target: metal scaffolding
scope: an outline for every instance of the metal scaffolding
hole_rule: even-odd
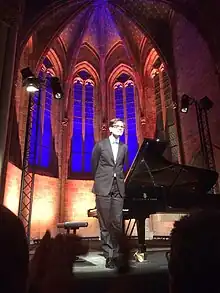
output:
[[[38,139],[38,134],[40,114],[40,91],[36,94],[30,94],[29,96],[28,111],[26,127],[25,139],[23,159],[22,171],[20,191],[20,195],[18,215],[22,221],[24,226],[28,241],[30,243],[30,234],[32,206],[33,193],[34,189],[34,182],[35,176],[34,167],[36,163]],[[30,160],[34,163],[30,171]],[[34,147],[31,147],[31,140],[35,138],[34,142],[32,141]],[[36,115],[33,114],[36,112]],[[32,132],[35,130],[35,133]]]
[[[181,107],[180,109],[182,113],[187,113],[190,105],[194,104],[196,109],[196,115],[199,133],[201,150],[204,164],[204,167],[210,170],[216,171],[216,167],[215,160],[212,143],[209,125],[208,116],[208,112],[213,106],[213,102],[206,96],[199,100],[199,101],[185,94],[184,94],[181,99]],[[209,192],[214,193],[218,192],[219,188],[218,183],[217,182],[216,185]]]
[[[215,160],[214,155],[212,144],[210,131],[208,117],[208,110],[201,105],[200,103],[196,102],[195,101],[196,108],[199,131],[201,145],[201,149],[204,160],[205,166],[208,169],[212,170],[216,170]]]

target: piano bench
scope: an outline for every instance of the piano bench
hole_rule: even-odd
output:
[[[72,229],[74,235],[75,233],[76,235],[76,231],[80,228],[84,227],[88,227],[88,222],[82,222],[73,221],[69,222],[57,223],[57,228],[63,228],[65,229],[67,234],[69,234]]]

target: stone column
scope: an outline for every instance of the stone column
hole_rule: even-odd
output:
[[[108,101],[109,103],[109,97],[107,97],[106,85],[106,81],[105,56],[103,52],[100,56],[100,91],[101,95],[100,104],[101,107],[100,108],[101,111],[99,113],[99,120],[101,120],[101,137],[102,139],[106,137],[108,129],[107,125],[108,123],[109,118],[108,115],[109,110],[109,106]],[[101,49],[101,53],[103,50],[104,49]]]
[[[6,170],[5,156],[8,126],[10,108],[12,92],[14,76],[15,62],[17,42],[18,32],[23,9],[22,1],[8,0],[1,4],[0,19],[0,37],[1,41],[0,60],[0,184],[1,188],[0,197],[0,202],[3,202],[4,179]]]

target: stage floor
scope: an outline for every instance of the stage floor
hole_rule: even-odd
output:
[[[112,276],[110,277],[116,276],[115,270],[107,269],[105,267],[105,260],[101,253],[102,252],[93,251],[95,252],[90,252],[84,257],[80,258],[80,260],[76,262],[73,269],[76,276],[80,278],[91,277],[97,278],[102,277]],[[167,261],[165,255],[166,251],[168,251],[168,248],[153,248],[147,250],[147,260],[140,263],[133,260],[130,261],[131,269],[131,274],[138,274],[154,272],[162,270],[167,270]]]
[[[89,252],[89,253],[74,264],[73,271],[74,276],[75,276],[73,292],[75,292],[77,287],[77,292],[84,293],[92,292],[93,291],[97,293],[110,292],[124,292],[124,286],[127,287],[129,293],[143,292],[144,287],[144,292],[155,293],[169,293],[169,277],[165,253],[170,249],[168,247],[164,248],[156,248],[147,248],[147,260],[140,263],[133,260],[130,260],[131,269],[129,273],[124,276],[122,275],[118,275],[115,270],[107,269],[105,267],[105,260],[99,251],[94,250]],[[30,254],[30,258],[34,255],[34,249]]]

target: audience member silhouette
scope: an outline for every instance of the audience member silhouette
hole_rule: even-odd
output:
[[[58,293],[64,293],[73,292],[74,288],[74,279],[73,264],[76,260],[76,256],[85,255],[88,251],[88,246],[83,243],[80,237],[73,235],[66,235],[58,234],[54,239],[52,239],[49,231],[47,231],[41,241],[30,264],[29,287],[28,292],[33,293],[45,293],[49,292]],[[118,273],[123,274],[128,272],[129,268],[129,264],[128,264],[130,248],[128,247],[128,243],[124,235],[118,235],[118,240],[120,247],[121,254],[120,263],[120,267],[118,267]]]
[[[48,292],[59,293],[63,292],[67,293],[73,291],[73,265],[75,261],[77,256],[86,254],[88,251],[88,246],[86,246],[82,243],[81,238],[75,235],[69,235],[59,234],[53,239],[51,236],[49,231],[47,231],[42,239],[40,244],[36,251],[34,256],[30,263],[30,272],[28,284],[28,292],[33,293],[44,293]]]
[[[89,247],[84,244],[81,238],[75,235],[69,235],[59,234],[54,238],[52,238],[49,231],[46,232],[37,249],[30,263],[29,262],[29,252],[27,240],[24,228],[20,219],[8,209],[0,204],[0,231],[1,235],[0,248],[0,293],[24,293],[28,292],[33,293],[44,293],[48,292],[59,293],[64,293],[73,292],[74,288],[74,278],[73,265],[77,256],[86,254]],[[126,273],[129,268],[128,260],[129,258],[129,249],[127,241],[123,234],[118,236],[121,252],[121,266],[117,268],[119,273]]]
[[[28,275],[28,267],[29,259],[28,246],[25,231],[22,223],[19,218],[8,209],[2,205],[0,205],[0,233],[1,237],[0,244],[0,293],[22,293],[26,292],[26,283]]]
[[[220,223],[220,212],[216,211],[201,211],[185,216],[174,224],[174,227],[171,233],[171,249],[168,259],[168,265],[170,277],[170,289],[171,293],[191,293],[200,292],[198,293],[217,292],[219,289],[220,243],[220,235],[219,231]]]

